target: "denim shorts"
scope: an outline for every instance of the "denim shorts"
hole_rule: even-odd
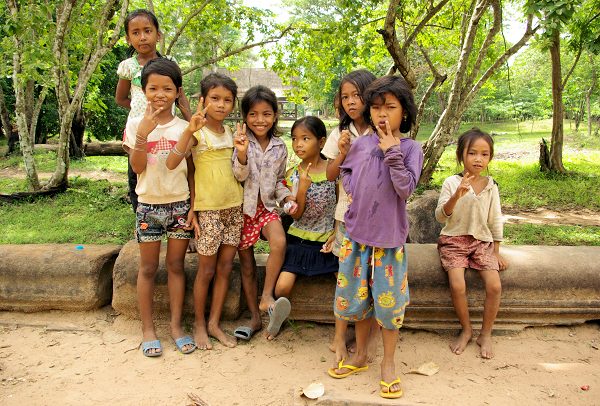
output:
[[[190,207],[190,200],[162,204],[146,204],[139,201],[136,212],[136,235],[138,243],[147,242],[161,241],[165,235],[171,239],[188,239],[193,238],[193,230],[186,230],[184,229]]]

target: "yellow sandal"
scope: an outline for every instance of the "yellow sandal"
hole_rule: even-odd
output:
[[[380,381],[380,385],[383,386],[387,387],[388,391],[384,392],[382,389],[380,392],[380,396],[384,398],[392,399],[396,399],[402,397],[403,393],[402,388],[398,391],[392,392],[390,388],[395,384],[400,384],[401,382],[400,378],[396,378],[395,380],[389,383],[386,382],[382,380]]]

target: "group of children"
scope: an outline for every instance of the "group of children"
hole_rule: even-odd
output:
[[[338,91],[340,125],[327,137],[325,124],[313,115],[296,120],[291,129],[292,149],[301,162],[288,169],[287,147],[279,137],[277,96],[265,86],[256,86],[246,91],[240,103],[243,122],[234,133],[224,122],[234,108],[238,89],[232,78],[212,72],[201,81],[201,98],[193,115],[183,92],[179,65],[155,51],[160,34],[157,18],[148,10],[136,10],[125,19],[126,39],[137,53],[120,64],[116,100],[130,111],[122,144],[129,154],[138,202],[134,207],[140,256],[137,290],[143,334],[142,352],[149,357],[161,356],[162,346],[155,333],[152,312],[154,282],[163,236],[168,238],[166,261],[171,318],[171,336],[182,354],[212,347],[210,336],[228,347],[236,346],[236,338],[249,339],[262,328],[261,312],[270,315],[265,337],[274,339],[291,310],[289,298],[297,277],[338,273],[333,309],[336,317],[335,338],[330,348],[336,353],[336,366],[327,372],[334,378],[344,378],[368,368],[368,345],[381,330],[383,345],[380,396],[390,399],[402,396],[400,380],[395,373],[394,354],[409,298],[405,244],[408,234],[407,201],[417,186],[423,161],[421,145],[405,135],[415,122],[416,110],[412,92],[405,80],[397,75],[378,78],[363,69],[344,76]],[[484,173],[493,154],[493,139],[477,129],[461,135],[457,149],[458,162],[464,164],[464,172],[445,180],[435,218],[445,224],[439,244],[440,257],[449,277],[452,297],[463,331],[450,348],[459,355],[472,336],[465,291],[464,271],[467,266],[478,270],[486,286],[484,321],[478,341],[482,357],[492,357],[491,333],[500,298],[500,281],[497,271],[507,267],[498,250],[503,235],[497,185]],[[248,324],[237,328],[231,337],[220,328],[220,320],[235,254],[240,260],[243,290],[251,316]],[[194,285],[195,337],[186,336],[181,324],[185,288],[184,261],[189,239],[197,239],[198,269]],[[267,240],[270,248],[260,303],[253,247],[260,237]],[[355,322],[356,345],[351,355],[347,349],[345,337],[348,322]],[[291,225],[285,231],[280,212],[291,217]],[[176,117],[174,106],[178,106],[185,120]],[[210,296],[210,313],[206,321],[205,310]]]

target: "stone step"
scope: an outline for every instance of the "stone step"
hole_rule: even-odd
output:
[[[27,312],[58,309],[63,310],[88,310],[98,308],[111,302],[112,292],[112,268],[120,249],[118,245],[35,244],[27,245],[9,245],[0,245],[0,309]]]

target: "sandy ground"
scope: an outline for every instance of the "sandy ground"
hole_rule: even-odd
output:
[[[403,329],[396,354],[397,370],[402,379],[405,396],[397,401],[381,399],[378,395],[380,347],[377,358],[368,371],[340,380],[331,379],[326,373],[334,358],[326,347],[333,334],[332,326],[290,322],[274,342],[268,342],[260,335],[248,343],[240,343],[235,349],[226,349],[218,344],[209,352],[198,351],[186,356],[178,353],[168,336],[166,323],[160,324],[158,331],[163,343],[164,355],[159,358],[144,358],[138,347],[140,339],[140,322],[113,315],[111,307],[93,312],[70,313],[57,311],[31,314],[0,312],[0,405],[84,405],[107,404],[130,405],[193,405],[187,394],[193,394],[209,405],[299,405],[310,404],[347,405],[390,404],[436,405],[515,405],[520,404],[591,405],[600,403],[600,325],[594,323],[573,327],[548,327],[527,329],[517,334],[495,336],[496,357],[489,361],[478,357],[478,346],[473,342],[461,356],[453,355],[447,347],[450,336]],[[301,388],[312,382],[323,382],[326,394],[316,402],[299,396]],[[408,373],[429,360],[441,367],[438,373],[430,377]],[[235,324],[226,323],[226,327],[231,330]]]

